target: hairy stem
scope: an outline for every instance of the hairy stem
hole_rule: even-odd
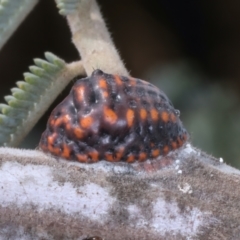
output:
[[[76,11],[71,14],[67,15],[67,19],[72,33],[72,39],[80,55],[81,55],[84,67],[88,76],[91,74],[94,69],[100,69],[106,72],[111,73],[124,75],[128,76],[128,72],[125,67],[114,45],[101,14],[98,6],[95,0],[81,0]]]

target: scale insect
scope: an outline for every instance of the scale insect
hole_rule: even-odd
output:
[[[109,74],[105,73],[100,70],[95,70],[90,77],[84,78],[77,81],[72,88],[69,94],[52,112],[49,118],[46,129],[42,135],[39,146],[44,151],[69,160],[75,160],[86,163],[93,163],[103,159],[112,162],[124,161],[130,163],[137,161],[143,161],[156,158],[180,147],[187,141],[188,135],[179,118],[179,111],[175,109],[166,94],[155,86],[145,81],[135,78]]]

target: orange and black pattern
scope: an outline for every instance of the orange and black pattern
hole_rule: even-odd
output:
[[[165,155],[170,151],[180,147],[186,142],[188,135],[179,118],[178,113],[164,93],[152,84],[139,79],[115,75],[107,74],[99,70],[95,70],[90,77],[78,80],[71,89],[70,93],[53,111],[48,121],[47,128],[42,135],[40,142],[40,148],[44,151],[49,152],[56,156],[87,163],[92,163],[101,160],[105,160],[113,162],[124,161],[131,163],[135,161],[144,161],[150,158],[155,158],[161,155]]]

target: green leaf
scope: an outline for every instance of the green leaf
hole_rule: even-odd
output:
[[[34,63],[41,68],[42,68],[46,71],[52,73],[50,72],[55,72],[60,69],[59,68],[59,67],[53,64],[41,59],[37,58],[35,60],[34,58]]]
[[[22,90],[18,88],[12,88],[11,91],[12,92],[14,97],[20,100],[32,101],[37,102],[39,100],[40,96],[36,95],[33,94]]]
[[[44,86],[40,86],[36,87],[36,85],[33,85],[28,83],[24,81],[17,81],[16,84],[18,87],[24,91],[34,93],[38,93],[40,90],[40,88],[44,89]]]
[[[44,87],[48,86],[50,82],[43,78],[41,78],[31,73],[28,72],[23,74],[24,76],[24,80],[28,83],[34,85],[44,85]]]
[[[62,15],[66,15],[64,16],[74,13],[76,11],[81,0],[57,0],[57,6],[59,9],[59,13]]]
[[[2,114],[0,114],[0,126],[3,126],[4,125],[8,127],[15,127],[16,125],[20,123],[19,119],[10,118]],[[9,129],[7,128],[6,128],[4,129]],[[11,129],[10,129],[11,131],[13,130]],[[9,130],[8,132],[10,132]]]
[[[65,66],[65,62],[61,59],[55,55],[49,52],[46,52],[45,55],[46,59],[50,62],[56,65],[60,68],[64,67]]]
[[[17,81],[16,83],[17,87],[11,89],[12,95],[6,96],[4,98],[8,104],[0,104],[0,125],[0,145],[9,146],[13,146],[20,142],[27,132],[31,130],[31,128],[41,116],[45,112],[40,108],[45,107],[44,102],[53,100],[53,94],[58,88],[54,82],[56,82],[62,70],[65,66],[65,62],[61,59],[51,53],[47,52],[45,55],[48,61],[40,59],[34,59],[34,61],[37,66],[30,66],[31,73],[28,72],[24,74],[25,81]],[[62,86],[67,84],[63,81]],[[37,119],[34,115],[38,116]]]
[[[4,98],[8,104],[10,106],[14,108],[21,108],[26,109],[27,107],[30,111],[31,110],[33,106],[32,102],[28,101],[21,100],[14,98],[16,97],[10,96],[5,96]]]

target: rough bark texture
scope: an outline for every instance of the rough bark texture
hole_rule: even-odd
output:
[[[104,239],[221,239],[240,239],[240,172],[233,168],[203,153],[187,144],[185,147],[166,156],[153,161],[148,161],[140,164],[112,163],[101,161],[95,164],[84,164],[53,158],[39,151],[19,150],[8,148],[0,148],[0,239],[83,239],[90,236],[98,236]]]

